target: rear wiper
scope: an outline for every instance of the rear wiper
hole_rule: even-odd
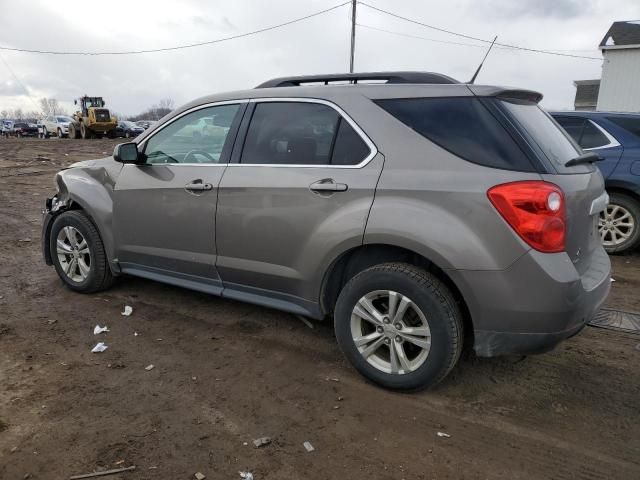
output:
[[[575,166],[580,164],[591,163],[603,160],[602,157],[593,152],[589,152],[581,155],[572,159],[565,163],[565,167]]]

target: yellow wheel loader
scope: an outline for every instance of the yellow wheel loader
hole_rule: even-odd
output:
[[[101,138],[105,136],[112,138],[115,136],[115,131],[117,124],[117,118],[111,115],[109,111],[105,106],[106,104],[102,97],[90,97],[86,95],[73,101],[80,108],[72,116],[74,121],[69,124],[69,138],[81,138],[85,139],[96,138]]]

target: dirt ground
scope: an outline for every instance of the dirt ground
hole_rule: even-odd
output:
[[[190,479],[198,470],[211,479],[239,479],[239,471],[251,470],[257,479],[640,479],[640,336],[590,327],[549,354],[526,358],[477,359],[467,354],[444,383],[431,392],[396,394],[368,384],[343,361],[329,324],[315,324],[313,330],[291,315],[134,278],[122,278],[110,291],[94,295],[74,294],[62,286],[53,269],[44,265],[40,251],[41,210],[45,198],[53,192],[53,173],[67,163],[111,153],[115,140],[0,140],[0,429],[0,479],[62,479],[96,470],[135,465],[137,471],[106,477],[116,479]],[[613,257],[615,282],[609,304],[617,308],[640,312],[640,254]],[[258,450],[251,441],[269,435],[274,442]],[[89,353],[98,340],[110,346],[104,354]],[[94,338],[93,326],[107,325],[111,331]],[[131,318],[119,315],[125,303],[134,307]],[[307,440],[316,448],[309,454],[302,445]]]

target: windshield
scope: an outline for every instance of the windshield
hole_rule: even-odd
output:
[[[67,123],[72,121],[73,120],[69,117],[65,116],[59,116],[55,118],[57,118],[57,122],[62,123]]]
[[[133,122],[127,121],[123,121],[122,124],[127,127],[136,127],[136,126]]]
[[[97,97],[89,97],[85,99],[84,100],[86,108],[93,107],[102,107],[104,106],[104,102],[101,98]]]
[[[590,166],[585,164],[572,167],[564,167],[568,161],[582,154],[580,149],[551,117],[536,104],[528,102],[501,100],[501,102],[531,138],[542,152],[560,173],[578,173],[578,171],[587,172],[593,170]]]

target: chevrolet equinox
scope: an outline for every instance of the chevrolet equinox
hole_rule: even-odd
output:
[[[418,389],[436,384],[453,369],[466,343],[480,356],[541,353],[580,331],[606,298],[610,287],[610,262],[598,232],[598,217],[609,202],[594,153],[585,153],[538,104],[543,95],[529,90],[464,84],[442,74],[419,72],[384,72],[271,79],[255,89],[204,97],[175,110],[132,142],[117,145],[111,157],[78,163],[56,174],[57,193],[47,201],[43,229],[43,256],[70,289],[86,293],[107,289],[118,275],[133,275],[318,319],[333,318],[338,345],[355,368],[368,379],[391,389]]]

